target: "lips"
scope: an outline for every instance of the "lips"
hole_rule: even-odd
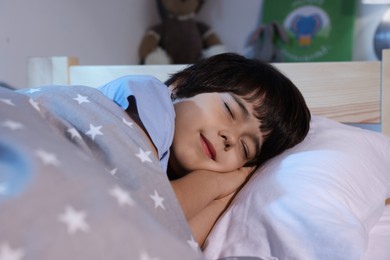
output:
[[[215,160],[216,156],[216,152],[213,145],[211,143],[208,139],[201,134],[201,140],[202,146],[206,154],[210,159]]]

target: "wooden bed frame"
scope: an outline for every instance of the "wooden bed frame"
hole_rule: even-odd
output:
[[[274,65],[289,77],[301,90],[313,114],[322,115],[344,123],[380,124],[383,133],[390,136],[390,50],[383,50],[382,61],[325,62],[295,63],[275,63]],[[54,84],[65,85],[84,85],[94,87],[101,85],[118,77],[130,74],[148,74],[153,75],[163,81],[167,80],[168,75],[185,67],[187,65],[152,65],[92,66],[78,65],[78,58],[66,57],[31,57],[28,62],[28,83],[30,87]]]
[[[294,63],[275,63],[274,65],[284,73],[296,84],[303,94],[313,114],[322,115],[343,123],[374,124],[380,125],[382,133],[390,136],[390,50],[383,50],[382,61],[324,62]],[[61,85],[81,85],[96,87],[121,76],[132,74],[146,74],[153,75],[163,81],[171,74],[185,67],[187,65],[155,65],[89,66],[79,65],[77,58],[67,57],[33,57],[28,60],[28,77],[29,87],[33,87],[56,84]],[[385,202],[390,205],[390,198]]]

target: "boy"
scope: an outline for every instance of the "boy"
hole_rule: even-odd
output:
[[[100,88],[103,93],[125,109],[143,130],[155,148],[155,154],[162,163],[162,167],[167,169],[167,173],[193,233],[201,246],[212,227],[238,190],[242,187],[252,172],[266,161],[303,140],[309,129],[310,113],[300,92],[292,82],[271,65],[255,60],[247,59],[239,55],[225,53],[198,62],[171,76],[166,83],[169,87],[173,104],[172,108],[164,91],[155,79],[146,77],[139,79],[132,87],[131,78],[121,78]],[[146,96],[159,94],[152,100],[153,108],[150,108],[151,100],[145,105]],[[133,86],[142,84],[142,89]],[[174,135],[172,124],[174,120]]]

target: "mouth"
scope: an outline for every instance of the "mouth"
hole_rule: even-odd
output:
[[[215,160],[216,156],[216,152],[214,147],[208,139],[201,134],[200,136],[201,138],[201,143],[204,150],[206,154],[210,159]]]

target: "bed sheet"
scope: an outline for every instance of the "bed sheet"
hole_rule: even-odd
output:
[[[389,248],[390,242],[390,205],[386,205],[384,212],[382,216],[372,229],[369,234],[368,247],[364,257],[365,260],[373,260],[371,259],[380,260],[386,260],[390,259],[390,246]]]
[[[159,161],[152,156],[149,144],[128,116],[121,109],[95,89],[81,86],[68,87],[56,86],[48,86],[43,88],[31,89],[23,94],[0,87],[0,259],[7,259],[204,259],[194,240],[168,180],[161,168]]]

